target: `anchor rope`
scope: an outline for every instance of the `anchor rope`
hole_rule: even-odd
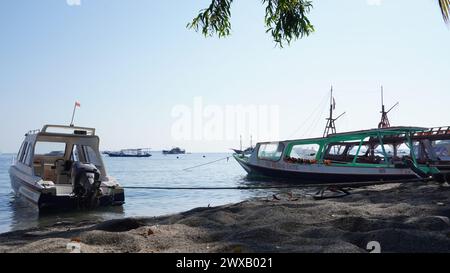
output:
[[[266,186],[248,186],[226,187],[164,187],[142,186],[124,186],[123,189],[153,190],[253,190],[276,189],[298,189],[318,187],[344,187],[367,186],[373,185],[396,184],[408,183],[423,182],[429,182],[434,180],[431,178],[426,178],[424,179],[409,179],[401,180],[379,181],[371,181],[348,183],[327,183],[292,185]]]
[[[230,156],[223,158],[219,159],[209,162],[199,165],[183,169],[183,171],[185,171],[201,167],[212,164],[218,162],[225,160],[229,160],[231,156]]]

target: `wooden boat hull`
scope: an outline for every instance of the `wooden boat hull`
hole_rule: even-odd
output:
[[[279,180],[288,180],[291,182],[301,184],[318,184],[341,183],[350,183],[380,181],[390,181],[412,179],[416,179],[418,176],[408,169],[395,170],[389,170],[382,168],[362,168],[340,167],[331,167],[322,165],[308,166],[292,166],[292,169],[289,169],[288,165],[274,167],[253,165],[246,161],[235,157],[238,162],[246,171],[250,176],[257,177],[264,177]]]

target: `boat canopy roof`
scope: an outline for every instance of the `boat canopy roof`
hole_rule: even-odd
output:
[[[324,138],[320,138],[300,139],[281,141],[282,142],[312,142],[310,143],[317,142],[322,142],[345,141],[358,140],[367,137],[376,136],[380,135],[381,136],[391,136],[402,135],[406,134],[411,133],[421,132],[429,130],[429,128],[421,127],[409,127],[406,126],[402,127],[395,127],[363,130],[346,132],[334,134],[331,134]],[[264,142],[267,143],[275,143],[273,142]]]
[[[94,136],[95,134],[95,128],[83,127],[70,126],[60,125],[45,125],[41,131],[43,133],[67,134],[72,135],[87,135]]]
[[[391,128],[387,128],[373,129],[356,131],[346,132],[334,134],[329,135],[328,137],[335,137],[356,136],[375,135],[379,134],[384,135],[396,135],[408,133],[413,133],[428,130],[428,128],[420,127],[389,127]]]
[[[69,136],[80,137],[78,136],[84,137],[88,136],[92,137],[95,136],[95,128],[83,127],[76,126],[54,125],[44,125],[42,129],[43,130],[33,130],[28,132],[26,136],[35,135],[40,135],[38,136],[46,135],[51,136],[49,135],[60,136]]]

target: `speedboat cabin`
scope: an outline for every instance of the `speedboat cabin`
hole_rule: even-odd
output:
[[[24,197],[40,208],[58,206],[86,206],[109,205],[120,205],[124,203],[124,197],[123,190],[115,180],[108,176],[99,150],[99,137],[95,135],[95,129],[91,128],[51,125],[45,125],[41,131],[32,131],[27,134],[23,142],[13,165],[10,169],[11,183],[16,194]]]

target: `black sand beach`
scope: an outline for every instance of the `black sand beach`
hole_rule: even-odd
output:
[[[356,253],[367,252],[367,244],[372,241],[380,242],[382,252],[408,253],[413,252],[448,252],[450,248],[450,188],[434,183],[412,183],[373,186],[352,190],[352,194],[343,198],[317,201],[310,197],[285,194],[273,198],[249,200],[241,203],[211,208],[199,208],[179,214],[154,218],[139,218],[115,220],[101,223],[84,222],[76,223],[62,223],[45,228],[11,232],[0,235],[0,252],[35,252],[42,253],[69,252],[66,245],[71,242],[80,242],[81,252],[96,253],[114,252],[175,253],[183,252],[194,253],[252,253],[269,252]]]

